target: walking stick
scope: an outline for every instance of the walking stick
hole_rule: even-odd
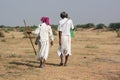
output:
[[[35,55],[37,54],[34,46],[31,38],[30,34],[28,34],[28,37],[30,41],[34,51]],[[27,30],[30,28],[28,27],[27,29],[26,22],[24,19],[24,23],[26,32],[27,34]]]

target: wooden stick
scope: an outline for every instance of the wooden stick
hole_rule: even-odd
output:
[[[31,38],[30,34],[28,34],[28,37],[30,41],[34,51],[35,55],[37,55],[36,51]],[[29,27],[27,29],[26,22],[24,19],[24,23],[26,32],[26,34]]]

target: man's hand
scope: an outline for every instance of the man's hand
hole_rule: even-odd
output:
[[[62,33],[63,32],[59,31],[59,46],[61,46],[61,37]]]
[[[28,30],[26,32],[29,34],[33,33],[32,32]]]
[[[53,41],[50,42],[51,46],[53,46]]]

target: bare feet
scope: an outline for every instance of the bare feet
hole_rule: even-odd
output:
[[[60,63],[59,66],[63,66],[63,63]]]

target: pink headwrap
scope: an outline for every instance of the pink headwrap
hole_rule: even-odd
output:
[[[50,25],[49,20],[49,18],[47,17],[43,17],[40,19],[43,23],[44,22],[48,25]]]

